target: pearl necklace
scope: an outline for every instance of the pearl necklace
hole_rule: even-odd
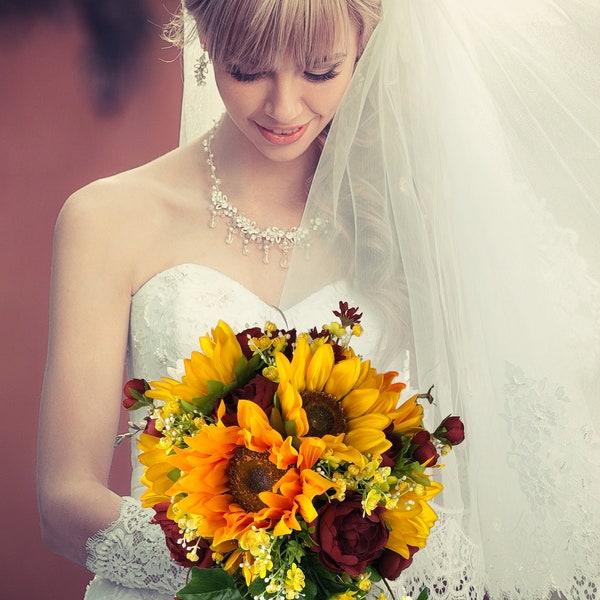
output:
[[[286,230],[274,226],[263,229],[257,226],[256,222],[239,213],[237,208],[230,204],[227,197],[220,189],[221,180],[217,178],[211,144],[214,137],[214,127],[203,142],[204,149],[206,153],[212,183],[209,228],[216,228],[216,216],[226,218],[228,222],[228,229],[225,243],[232,244],[234,235],[242,236],[242,253],[248,256],[250,243],[255,243],[263,252],[262,263],[269,264],[271,248],[275,245],[281,253],[280,264],[282,268],[288,268],[290,251],[296,246],[304,248],[306,258],[309,259],[310,236],[315,232],[325,233],[327,221],[320,218],[311,219],[308,229],[302,226],[290,228]]]

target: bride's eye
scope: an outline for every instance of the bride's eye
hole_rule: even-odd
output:
[[[334,63],[329,61],[324,61],[319,64],[314,64],[306,68],[303,73],[304,78],[313,82],[323,82],[331,80],[337,77],[340,73],[340,67],[343,65],[345,56],[337,56],[342,59]]]
[[[326,81],[331,80],[338,76],[339,72],[337,66],[324,73],[317,73],[309,71],[304,71],[303,76],[310,81],[317,82],[322,82]]]
[[[242,82],[252,82],[258,80],[266,74],[263,72],[245,72],[240,70],[239,67],[231,67],[228,71],[230,76],[237,81]]]

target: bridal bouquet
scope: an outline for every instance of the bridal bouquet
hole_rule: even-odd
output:
[[[379,373],[351,349],[350,340],[362,333],[359,310],[341,301],[336,322],[305,332],[279,330],[273,323],[236,333],[221,320],[210,334],[200,339],[201,351],[184,360],[181,376],[151,382],[132,380],[126,384],[124,404],[127,409],[148,408],[148,417],[139,441],[140,460],[145,467],[143,505],[154,508],[174,560],[192,569],[188,584],[177,595],[184,600],[310,600],[317,599],[364,600],[375,583],[396,578],[411,563],[414,553],[424,546],[436,516],[428,503],[442,488],[427,473],[440,456],[465,437],[459,417],[449,417],[431,434],[423,427],[423,408],[417,395],[397,406],[404,384],[394,382],[397,372]]]

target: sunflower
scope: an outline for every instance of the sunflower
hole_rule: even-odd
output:
[[[362,361],[349,349],[344,351],[344,359],[337,362],[331,344],[314,344],[314,352],[306,338],[300,337],[291,361],[279,352],[275,357],[280,380],[277,395],[279,399],[287,433],[301,438],[310,437],[322,438],[330,449],[342,442],[358,450],[363,454],[380,455],[390,447],[391,443],[386,437],[384,431],[392,421],[390,415],[396,406],[403,384],[392,382],[397,373],[393,372],[382,374],[371,368],[370,361]]]
[[[331,487],[331,482],[311,469],[325,450],[325,444],[319,439],[303,441],[298,449],[294,448],[290,438],[283,438],[279,432],[272,428],[263,410],[251,401],[241,400],[238,406],[238,425],[225,427],[219,418],[216,424],[204,426],[195,436],[186,439],[188,448],[175,448],[175,453],[165,458],[171,469],[179,469],[182,475],[168,490],[169,495],[176,498],[177,511],[182,515],[188,515],[196,522],[198,536],[212,540],[213,547],[229,540],[238,540],[253,527],[272,530],[275,536],[288,534],[293,530],[301,530],[300,517],[307,523],[317,517],[312,501]]]
[[[226,386],[236,380],[235,372],[239,365],[247,362],[235,334],[228,324],[220,320],[211,335],[202,336],[199,341],[202,352],[194,351],[189,358],[184,360],[185,374],[180,381],[165,377],[158,381],[151,382],[151,389],[145,393],[150,398],[165,401],[167,410],[172,406],[174,411],[180,410],[178,403],[179,399],[189,403],[194,400],[204,398],[213,392],[215,384]]]

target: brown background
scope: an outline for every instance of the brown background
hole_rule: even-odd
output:
[[[86,570],[48,552],[41,543],[35,491],[35,456],[39,398],[46,352],[49,273],[53,226],[60,207],[68,195],[91,180],[131,168],[169,150],[177,144],[181,88],[180,65],[175,51],[159,38],[159,26],[153,27],[151,40],[136,64],[135,73],[119,112],[100,115],[90,101],[88,69],[81,66],[85,32],[72,14],[63,14],[60,19],[38,19],[32,23],[6,21],[0,25],[0,387],[0,451],[0,598],[8,600],[42,599],[80,600],[90,576]],[[117,452],[112,485],[120,493],[127,491],[127,447]],[[153,22],[163,25],[179,4],[177,0],[150,0]]]

